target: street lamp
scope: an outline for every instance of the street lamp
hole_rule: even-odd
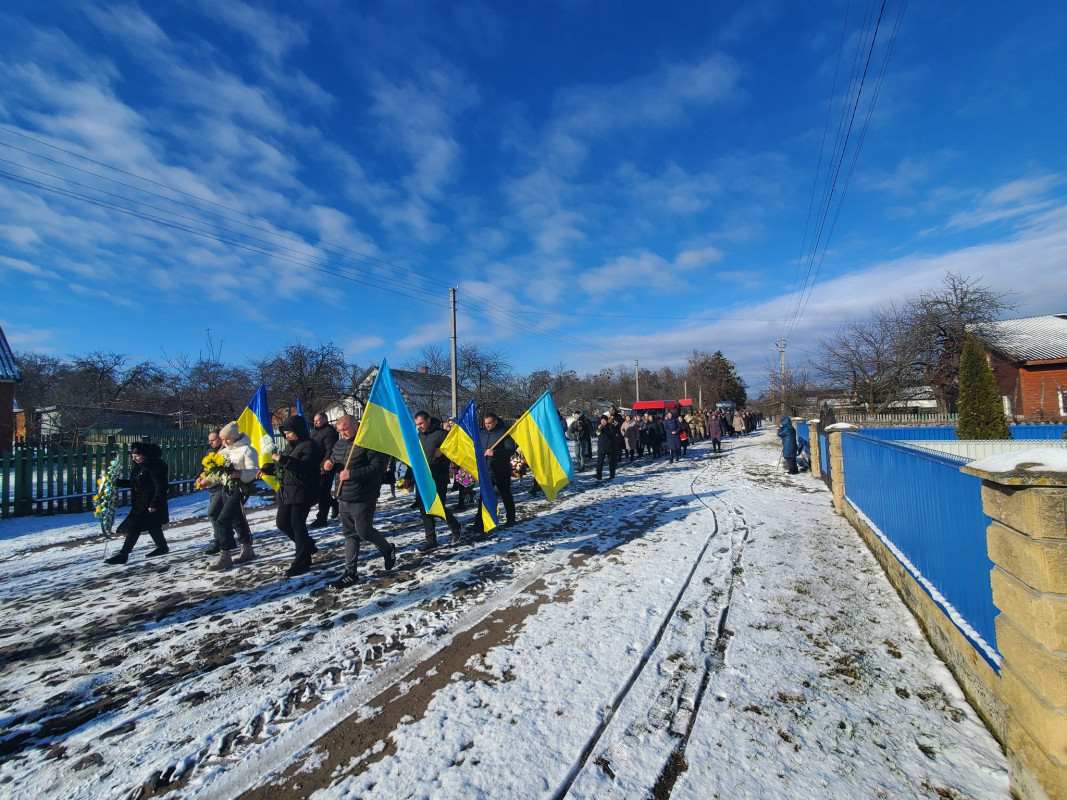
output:
[[[635,403],[639,401],[639,360],[635,358]]]

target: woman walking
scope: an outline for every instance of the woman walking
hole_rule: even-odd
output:
[[[667,411],[663,424],[666,442],[666,447],[669,458],[669,463],[673,463],[681,458],[680,453],[681,445],[680,434],[682,430],[682,426],[674,416],[674,411]]]
[[[630,463],[634,462],[635,458],[639,453],[640,444],[639,443],[640,430],[637,422],[634,420],[632,415],[626,415],[625,420],[622,424],[620,430],[624,438],[626,454]]]
[[[119,526],[117,532],[126,534],[119,553],[105,559],[105,563],[113,565],[125,564],[142,532],[147,531],[156,546],[146,557],[154,557],[169,553],[169,548],[161,527],[169,521],[168,494],[168,465],[161,459],[162,451],[155,443],[137,441],[129,447],[133,465],[128,479],[115,481],[115,487],[131,489],[131,511]]]
[[[263,466],[263,473],[276,475],[279,479],[278,508],[276,519],[277,526],[295,545],[295,558],[285,572],[289,578],[310,572],[312,555],[318,551],[307,527],[307,518],[312,505],[319,501],[319,468],[324,455],[318,442],[310,436],[306,421],[302,416],[292,415],[278,426],[287,442],[281,453],[274,453],[272,457],[275,463]]]
[[[223,446],[221,453],[230,471],[224,490],[224,504],[217,520],[223,545],[218,560],[207,568],[212,571],[220,571],[232,567],[233,561],[230,552],[240,542],[241,548],[236,562],[243,563],[255,558],[250,529],[244,514],[243,506],[251,492],[251,488],[259,472],[258,457],[248,436],[240,431],[237,422],[233,421],[222,427],[219,433]]]

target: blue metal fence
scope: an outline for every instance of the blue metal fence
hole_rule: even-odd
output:
[[[862,428],[862,435],[866,437],[881,440],[913,441],[918,440],[956,440],[956,429],[952,426],[930,426],[928,427],[888,427]],[[1061,440],[1067,430],[1067,425],[1039,424],[1009,426],[1013,440]]]
[[[832,477],[829,440],[827,434],[819,433],[819,450],[820,468],[823,480],[828,487],[832,488]]]
[[[869,519],[886,542],[899,553],[906,568],[990,664],[1000,671],[994,624],[995,611],[989,574],[994,566],[987,555],[986,530],[991,520],[982,512],[981,479],[959,472],[964,460],[921,451],[866,436],[869,429],[860,434],[842,435],[842,448],[847,470],[845,490],[847,499]]]

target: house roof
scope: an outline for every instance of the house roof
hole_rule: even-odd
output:
[[[408,401],[417,400],[444,392],[451,393],[451,376],[398,369],[390,367],[390,372],[403,397]],[[356,382],[356,396],[367,397],[378,371],[378,366],[372,366],[365,371]],[[461,398],[469,398],[473,392],[461,382],[456,389]]]
[[[0,381],[6,382],[21,381],[21,374],[16,363],[11,349],[3,333],[2,327],[0,330]]]
[[[998,321],[983,325],[980,336],[987,345],[1001,353],[1017,361],[1035,361],[1067,359],[1067,313]]]

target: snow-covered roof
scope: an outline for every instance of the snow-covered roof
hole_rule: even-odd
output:
[[[1067,359],[1067,313],[998,321],[983,325],[979,335],[985,343],[994,349],[1018,361],[1035,361],[1061,359]]]
[[[4,382],[21,381],[21,374],[14,359],[13,353],[3,333],[2,327],[0,330],[0,381]]]

